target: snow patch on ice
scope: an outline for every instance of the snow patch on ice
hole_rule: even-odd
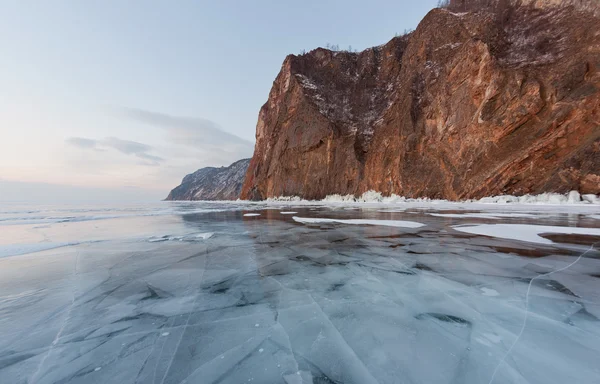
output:
[[[555,244],[551,240],[543,238],[538,234],[549,233],[587,235],[600,236],[600,228],[565,227],[557,226],[528,225],[526,224],[480,224],[482,225],[454,226],[453,228],[458,231],[473,234],[529,242],[541,244]]]
[[[341,219],[319,218],[310,218],[300,217],[294,216],[293,219],[297,222],[306,224],[317,223],[335,223],[351,225],[365,225],[384,226],[404,228],[419,228],[424,226],[425,224],[409,221],[387,220],[354,219]]]
[[[257,213],[247,213],[242,216],[247,217],[252,217],[261,216],[261,214]]]
[[[297,214],[298,212],[291,211],[288,211],[284,212],[280,212],[280,214],[284,215],[288,215]]]
[[[499,336],[494,334],[488,333],[484,333],[483,336],[491,342],[496,344],[501,342],[502,341],[502,337]]]
[[[482,287],[481,290],[483,295],[486,296],[494,297],[499,295],[499,294],[496,290],[484,287]]]
[[[205,240],[210,238],[215,234],[212,232],[207,232],[205,233],[197,233],[185,235],[172,235],[156,236],[152,236],[146,241],[153,243],[157,242],[174,241],[181,241],[192,242],[200,240]]]

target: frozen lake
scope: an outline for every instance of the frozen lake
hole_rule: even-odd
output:
[[[162,384],[193,383],[381,384],[388,383],[456,384],[557,383],[598,384],[600,375],[600,205],[412,204],[316,204],[170,203],[149,205],[80,207],[0,205],[0,383],[143,383]]]

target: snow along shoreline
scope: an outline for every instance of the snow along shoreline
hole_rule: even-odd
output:
[[[261,202],[272,203],[284,202],[295,203],[382,203],[386,204],[407,203],[432,203],[437,204],[441,203],[460,204],[476,203],[485,204],[519,204],[542,205],[600,205],[600,197],[593,194],[588,194],[582,195],[577,191],[572,191],[567,194],[549,193],[545,193],[537,195],[525,195],[521,196],[505,195],[486,197],[478,200],[474,199],[457,201],[453,201],[441,199],[419,198],[407,198],[393,194],[388,197],[384,197],[381,193],[373,191],[369,191],[358,197],[349,194],[344,196],[339,194],[329,195],[321,200],[304,200],[297,196],[270,198]],[[244,200],[237,200],[241,202]]]
[[[255,205],[264,205],[274,207],[329,206],[338,207],[375,208],[393,207],[402,211],[406,209],[461,210],[502,211],[560,212],[567,213],[596,214],[600,213],[600,197],[593,194],[580,195],[576,190],[566,194],[552,193],[518,196],[506,195],[487,197],[477,200],[471,200],[455,201],[425,198],[410,198],[394,195],[387,197],[378,192],[369,191],[358,197],[351,195],[330,195],[321,200],[305,200],[295,196],[285,196],[259,201],[235,200],[227,202],[232,203]],[[228,203],[225,201],[214,201],[214,203]]]

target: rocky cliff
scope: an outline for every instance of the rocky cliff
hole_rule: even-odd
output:
[[[227,167],[206,167],[184,177],[181,184],[172,190],[169,194],[166,200],[235,200],[239,198],[245,175],[249,165],[250,159],[244,159],[236,162]]]
[[[246,175],[241,197],[245,199],[261,199],[283,195],[296,195],[311,199],[333,194],[361,194],[368,190],[411,197],[462,199],[501,194],[519,194],[579,190],[583,193],[600,193],[600,19],[592,1],[526,1],[450,1],[447,9],[433,9],[422,21],[414,32],[360,53],[336,52],[319,48],[301,56],[289,55],[285,60],[265,105],[261,108],[257,125],[255,151]]]

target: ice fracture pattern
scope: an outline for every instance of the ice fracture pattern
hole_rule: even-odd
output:
[[[2,207],[0,225],[0,383],[144,383],[159,384],[202,383],[363,384],[406,383],[441,384],[570,383],[591,384],[600,382],[600,237],[599,207],[568,211],[534,207],[507,210],[476,207],[381,207],[304,205],[165,203],[154,206],[91,212],[84,209],[77,212],[46,208],[36,211]]]

